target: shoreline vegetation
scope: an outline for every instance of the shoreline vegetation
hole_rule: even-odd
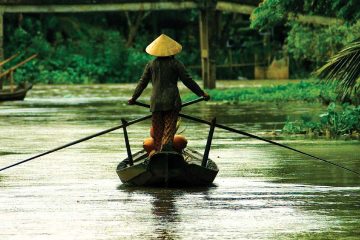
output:
[[[292,83],[280,84],[256,87],[252,86],[247,87],[223,88],[207,90],[211,96],[211,100],[216,101],[225,101],[230,103],[243,102],[277,102],[292,101],[321,102],[327,104],[336,101],[337,94],[333,91],[333,86],[311,79],[307,80],[301,80],[300,82]],[[192,94],[188,94],[183,97],[184,100],[189,100]],[[268,80],[271,84],[271,80]],[[249,80],[250,83],[252,80]]]
[[[302,81],[295,83],[290,83],[257,87],[250,87],[207,90],[211,96],[212,101],[223,102],[231,104],[249,102],[271,102],[276,104],[286,102],[305,102],[320,103],[328,106],[326,112],[316,116],[304,115],[299,119],[292,119],[288,118],[284,126],[281,130],[281,134],[290,135],[323,136],[327,138],[337,138],[341,136],[348,136],[358,138],[360,137],[360,106],[357,104],[341,103],[337,97],[338,95],[335,91],[335,86],[312,79]],[[183,97],[185,102],[190,99],[190,93]],[[358,99],[348,99],[349,102],[356,103]]]
[[[270,103],[278,105],[304,102],[309,103],[322,104],[328,106],[327,110],[317,115],[304,114],[299,118],[294,118],[288,117],[282,129],[267,132],[266,135],[273,136],[293,136],[322,137],[334,139],[343,138],[353,138],[360,139],[360,108],[359,104],[342,103],[338,100],[335,86],[326,83],[315,79],[304,79],[300,80],[239,80],[235,81],[221,80],[217,83],[218,89],[206,90],[211,96],[211,101],[217,104],[258,103]],[[194,99],[195,95],[185,88],[185,86],[180,85],[179,87],[183,93],[182,98],[183,103]],[[121,89],[133,89],[134,83],[121,83]],[[62,88],[69,87],[69,85],[51,84],[42,85],[53,89],[54,86]],[[111,91],[119,91],[118,84],[108,84],[113,86]],[[96,85],[86,84],[80,86],[96,88]],[[151,87],[144,92],[144,96],[149,96]],[[60,94],[64,94],[63,90]]]
[[[211,95],[211,101],[217,104],[258,103],[270,103],[278,105],[304,102],[309,103],[322,104],[327,106],[327,110],[316,115],[305,114],[299,117],[295,118],[288,116],[287,120],[282,128],[275,131],[269,131],[265,135],[274,136],[292,136],[323,137],[333,139],[343,138],[360,139],[360,107],[358,99],[348,99],[352,103],[341,103],[338,99],[335,86],[316,79],[304,79],[300,80],[239,80],[235,81],[221,80],[217,83],[218,89],[205,90]],[[187,90],[184,86],[180,85],[181,92],[184,92],[182,99],[183,103],[194,99],[194,94]],[[55,86],[60,88],[69,87],[69,85],[55,84],[43,84],[51,89]],[[122,83],[121,88],[132,89],[135,83]],[[116,84],[108,84],[114,86],[111,91],[120,91]],[[96,88],[96,85],[88,84],[80,84],[81,86],[92,87]],[[144,93],[144,95],[149,95],[151,86]],[[63,90],[60,95],[64,94]]]
[[[360,138],[360,106],[356,106],[348,104],[338,105],[332,101],[327,108],[326,112],[323,113],[317,116],[306,115],[302,115],[300,119],[292,121],[292,120],[288,118],[281,132],[284,134],[298,134],[310,136],[323,136],[327,138],[337,138],[341,136],[347,136],[353,138]]]

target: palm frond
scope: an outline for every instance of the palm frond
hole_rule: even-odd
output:
[[[343,98],[349,96],[353,94],[357,94],[360,87],[360,38],[345,47],[331,58],[328,62],[316,71],[315,74],[319,77],[326,80],[336,82],[338,87],[341,92]]]

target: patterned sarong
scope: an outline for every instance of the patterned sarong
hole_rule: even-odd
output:
[[[172,144],[173,139],[176,132],[176,125],[178,118],[179,111],[177,110],[171,110],[169,111],[163,111],[153,112],[152,115],[152,125],[154,133],[154,140],[155,150],[160,152],[164,144]]]

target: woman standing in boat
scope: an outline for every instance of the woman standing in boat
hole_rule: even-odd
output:
[[[179,91],[177,84],[179,78],[184,84],[186,86],[197,95],[204,97],[205,100],[209,100],[210,96],[202,90],[189,74],[182,63],[173,56],[182,51],[182,46],[174,40],[162,33],[158,38],[154,40],[151,44],[147,46],[146,51],[149,54],[156,57],[156,58],[147,64],[132,97],[127,101],[130,105],[134,104],[136,100],[147,86],[150,80],[151,80],[153,88],[150,103],[150,110],[152,113],[152,123],[155,152],[161,151],[163,146],[168,144],[171,145],[176,131],[176,125],[179,113],[181,109],[181,101]]]

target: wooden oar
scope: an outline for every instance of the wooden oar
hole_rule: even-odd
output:
[[[182,107],[185,107],[198,102],[203,101],[206,99],[203,97],[199,97],[201,98],[198,98],[194,100],[189,101],[183,104],[182,103]]]
[[[118,126],[117,126],[97,133],[80,139],[66,144],[48,151],[42,153],[29,158],[15,163],[0,169],[0,173],[2,171],[21,164],[40,157],[54,152],[82,142],[86,141],[95,137],[103,135],[121,128],[125,125],[123,124]],[[130,121],[126,123],[126,126],[128,126],[142,121],[151,118],[152,115],[147,115],[147,116]]]
[[[38,54],[33,54],[33,55],[21,62],[17,64],[9,69],[5,71],[0,74],[0,78],[1,78],[6,75],[15,70],[15,69],[37,57]]]
[[[243,131],[232,128],[219,124],[215,123],[215,127],[216,127],[232,132],[244,135],[253,138],[273,144],[302,154],[310,157],[314,159],[322,161],[335,166],[351,172],[355,174],[360,176],[360,173],[354,170],[348,168],[339,164],[335,163],[325,159],[320,158],[302,151],[296,149],[276,142],[271,140],[266,139]],[[184,114],[180,113],[179,116],[187,119],[206,124],[211,126],[212,124],[211,122],[201,119],[197,118]],[[181,106],[187,106],[194,103],[204,100],[203,98],[199,98],[199,99],[194,100],[184,104]],[[149,108],[150,106],[146,104],[138,102],[135,102],[135,104],[141,106]]]
[[[18,53],[16,53],[10,57],[6,59],[1,62],[0,63],[0,67],[7,63],[18,56],[20,53],[19,51]]]
[[[247,136],[253,138],[273,144],[282,147],[302,154],[310,157],[314,159],[322,161],[348,171],[360,176],[360,173],[354,170],[353,170],[341,165],[322,158],[320,158],[302,151],[296,149],[276,142],[271,140],[266,139],[246,132],[229,127],[219,124],[216,123],[215,126],[222,129],[232,132]],[[185,114],[180,113],[179,116],[180,116],[187,119],[202,123],[209,125],[213,124],[212,123],[208,121],[190,116]]]

